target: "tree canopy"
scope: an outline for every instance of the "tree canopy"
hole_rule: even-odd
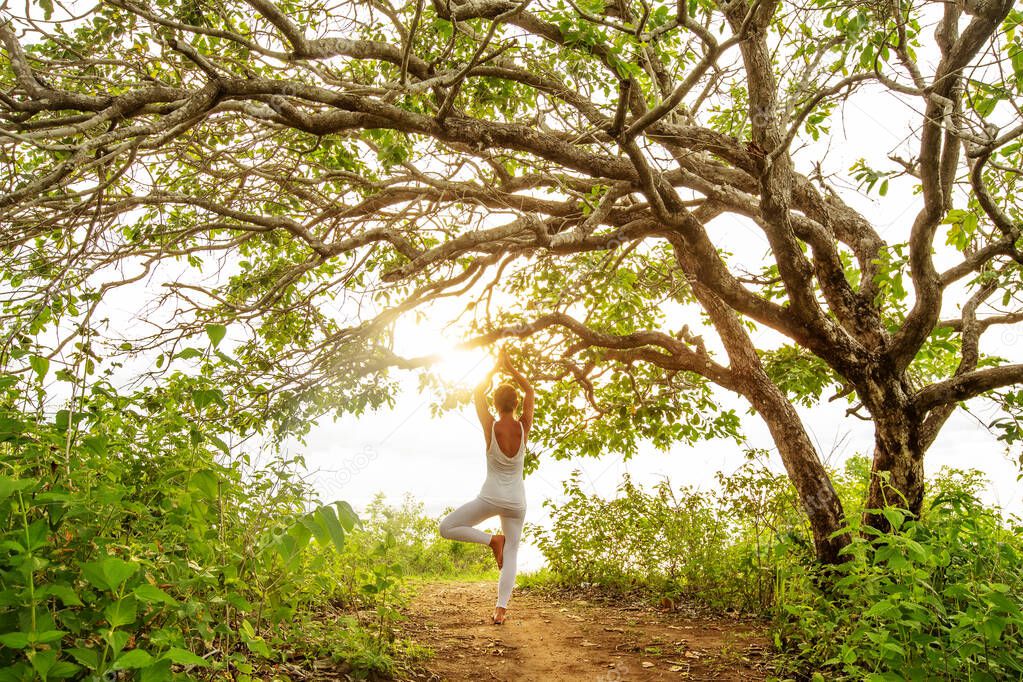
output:
[[[716,401],[715,386],[741,395],[766,422],[813,527],[819,557],[833,561],[848,539],[840,534],[842,508],[795,406],[841,396],[875,425],[874,475],[868,507],[896,498],[917,512],[923,496],[923,456],[957,405],[980,395],[1001,403],[1003,438],[1017,439],[1023,365],[981,352],[981,336],[994,326],[1020,322],[1020,209],[1015,193],[1021,165],[1022,14],[1010,0],[970,0],[959,3],[585,0],[362,1],[115,0],[66,6],[48,0],[20,15],[5,3],[0,10],[0,132],[4,342],[0,359],[8,371],[32,371],[74,347],[80,361],[153,351],[161,371],[200,358],[199,402],[237,430],[301,431],[305,419],[326,409],[355,412],[386,403],[394,390],[394,369],[424,366],[430,359],[394,353],[394,321],[450,299],[465,307],[455,324],[470,345],[488,345],[509,337],[541,386],[536,434],[558,454],[630,452],[645,438],[659,447],[715,436],[739,437],[739,418]],[[819,141],[842,141],[834,121],[851,102],[891,107],[914,124],[899,154],[829,168]],[[118,290],[131,291],[153,326],[128,338],[96,315]],[[853,205],[856,191],[913,204],[915,214],[883,234]],[[760,268],[747,272],[731,259],[737,221],[759,231],[769,247]],[[222,338],[228,324],[239,343],[234,355],[181,348],[193,334]],[[761,329],[783,340],[757,346]]]

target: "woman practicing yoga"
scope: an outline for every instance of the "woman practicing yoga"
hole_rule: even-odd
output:
[[[444,538],[490,545],[500,570],[497,601],[492,623],[499,625],[504,623],[507,606],[515,583],[517,553],[522,531],[526,506],[523,472],[526,440],[532,422],[534,406],[534,392],[530,383],[512,364],[503,348],[494,367],[476,388],[473,395],[477,414],[482,426],[486,443],[487,475],[478,497],[455,510],[441,520],[440,533]],[[515,387],[507,383],[500,384],[493,393],[493,401],[499,417],[495,420],[488,408],[486,396],[494,375],[502,370],[511,376],[524,393],[521,418],[517,421],[513,415],[518,402],[518,394]],[[503,534],[491,535],[473,527],[484,520],[499,515]]]

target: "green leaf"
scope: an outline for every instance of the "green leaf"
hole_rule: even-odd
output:
[[[243,619],[241,626],[241,630],[243,635],[247,637],[255,637],[255,631],[251,623],[247,619]]]
[[[213,347],[216,348],[224,338],[227,330],[226,326],[218,324],[210,324],[206,326],[206,332],[211,341]]]
[[[104,609],[104,613],[111,627],[115,628],[133,623],[137,615],[137,601],[134,596],[128,596],[111,603]]]
[[[214,500],[218,498],[218,477],[213,471],[207,470],[202,470],[194,473],[189,482],[188,489],[198,492],[207,499]]]
[[[272,658],[272,653],[263,638],[257,636],[253,627],[247,619],[243,619],[241,626],[241,637],[249,650],[266,658]]]
[[[30,638],[33,642],[46,644],[59,641],[68,633],[62,630],[48,630],[31,634],[30,633]]]
[[[128,562],[116,557],[108,557],[102,560],[86,563],[82,565],[83,576],[93,585],[101,589],[115,591],[140,568],[136,562]]]
[[[79,673],[81,667],[68,661],[57,661],[50,669],[47,674],[47,680],[58,679],[65,679],[73,677]]]
[[[223,361],[235,367],[241,368],[242,364],[237,360],[218,350],[215,354]]]
[[[55,584],[41,586],[36,592],[37,596],[41,597],[52,596],[58,598],[65,606],[81,606],[82,603],[76,592],[70,587],[66,585]]]
[[[344,501],[337,501],[333,504],[337,509],[337,514],[342,526],[345,531],[351,531],[355,525],[359,523],[359,519],[356,513],[350,504]]]
[[[174,598],[163,590],[153,585],[147,584],[143,584],[138,586],[133,590],[133,594],[141,601],[148,603],[163,603],[173,605],[179,603]]]
[[[249,612],[254,610],[254,606],[240,594],[233,592],[229,592],[225,598],[227,602],[239,610],[245,612]]]
[[[30,478],[14,479],[6,476],[0,475],[0,501],[3,501],[15,493],[27,489],[35,484],[37,480]]]
[[[171,669],[172,662],[161,658],[156,660],[153,664],[139,670],[138,682],[167,682],[176,679]]]
[[[50,364],[49,359],[40,356],[32,355],[29,360],[31,368],[35,371],[40,381],[44,379],[48,371]]]
[[[20,420],[12,419],[4,417],[0,417],[0,442],[11,441],[15,440],[21,434],[25,431],[26,424]]]
[[[339,551],[343,549],[345,538],[345,533],[337,514],[332,506],[321,506],[317,511],[328,531],[335,546]]]
[[[228,406],[221,391],[217,389],[198,389],[192,392],[192,399],[194,404],[198,410],[202,410],[211,404],[215,403],[223,407]]]
[[[275,550],[284,560],[289,565],[295,562],[312,537],[312,530],[305,524],[314,525],[307,516],[303,516],[300,520],[287,529],[287,531],[273,537],[266,548]]]
[[[141,649],[134,649],[125,652],[115,660],[114,664],[111,666],[111,670],[134,669],[144,668],[150,665],[154,662],[154,658],[147,652]]]
[[[193,347],[189,347],[184,349],[175,355],[175,358],[182,359],[190,359],[198,357],[202,357],[202,351]]]
[[[83,439],[83,445],[91,452],[101,457],[105,457],[107,454],[107,444],[108,440],[106,436],[100,436],[91,436]]]
[[[168,650],[160,658],[168,660],[175,664],[182,665],[194,665],[206,667],[210,664],[207,660],[187,650],[177,647],[173,647]]]
[[[127,631],[118,629],[108,629],[102,632],[103,638],[110,646],[116,654],[121,652],[131,638],[131,633]]]
[[[331,542],[340,551],[344,545],[344,530],[333,507],[329,506],[321,506],[312,512],[306,517],[308,521],[305,524],[313,533],[319,543],[325,545]]]
[[[19,632],[12,632],[10,633],[0,634],[0,644],[13,649],[24,649],[30,644],[29,633]]]
[[[98,668],[99,664],[99,656],[97,651],[93,649],[77,648],[65,649],[76,660],[88,669],[94,670]]]
[[[896,508],[889,507],[882,509],[882,514],[892,527],[893,529],[898,530],[902,525],[905,519],[905,513]]]
[[[244,642],[249,650],[265,658],[272,658],[274,655],[266,643],[262,638],[245,638]]]
[[[26,656],[29,660],[33,668],[37,673],[41,679],[46,680],[48,677],[48,673],[56,663],[57,652],[53,650],[34,650],[26,653]]]
[[[215,435],[211,434],[206,434],[207,439],[216,446],[216,447],[227,455],[231,455],[230,449],[226,442],[222,439]]]

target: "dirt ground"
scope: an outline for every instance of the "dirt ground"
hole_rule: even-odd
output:
[[[643,682],[655,680],[765,680],[769,674],[768,641],[760,624],[736,618],[709,618],[681,610],[663,611],[625,603],[596,603],[580,598],[547,596],[517,590],[512,600],[506,623],[500,627],[489,623],[496,591],[494,582],[439,582],[422,584],[409,608],[406,635],[433,649],[435,655],[415,679],[425,681],[506,681],[541,682],[589,680],[596,682]]]

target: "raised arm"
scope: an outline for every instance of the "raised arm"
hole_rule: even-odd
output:
[[[486,395],[491,385],[493,376],[497,373],[499,367],[497,363],[475,388],[473,394],[473,399],[478,418],[484,431],[485,438],[488,436],[491,424],[493,423],[494,419],[490,412],[487,400]]]
[[[520,419],[526,432],[530,430],[533,419],[535,399],[535,393],[531,384],[526,378],[513,364],[505,348],[500,351],[499,359],[500,367],[510,375],[522,391],[524,395],[523,402],[522,414]]]

